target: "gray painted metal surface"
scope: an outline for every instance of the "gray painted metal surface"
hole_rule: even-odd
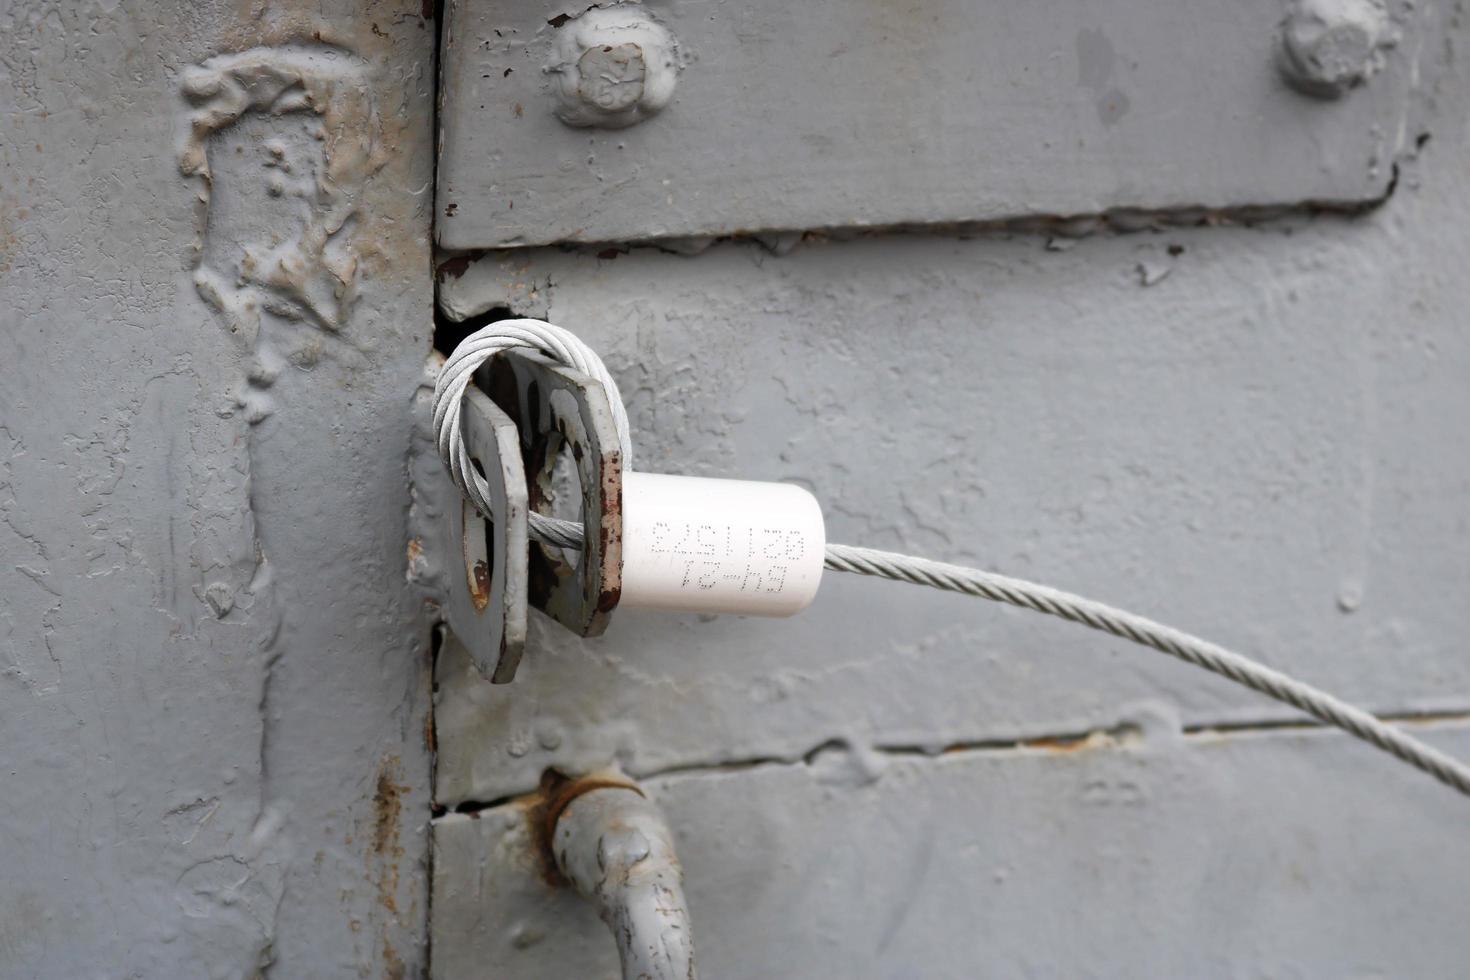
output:
[[[766,230],[988,220],[1035,214],[1091,214],[1118,208],[1212,208],[1319,200],[1358,202],[1380,197],[1391,179],[1391,160],[1403,148],[1405,111],[1423,59],[1437,55],[1422,5],[1391,2],[1389,25],[1367,42],[1365,82],[1331,102],[1295,90],[1279,70],[1283,0],[1170,0],[1051,0],[1023,4],[961,0],[867,3],[772,0],[658,0],[640,5],[675,38],[680,69],[671,100],[654,117],[611,131],[579,116],[569,127],[565,89],[576,70],[567,38],[585,33],[582,20],[608,18],[604,5],[579,2],[497,3],[450,0],[446,15],[436,239],[452,250]],[[603,65],[604,96],[617,106],[655,83],[656,46],[649,46],[647,76],[637,69],[645,56],[619,33],[605,33],[616,66]],[[1309,57],[1322,31],[1297,30],[1294,65]],[[1326,72],[1332,85],[1351,82],[1350,65]],[[1365,6],[1364,0],[1319,0],[1317,7]]]
[[[472,386],[464,401],[462,432],[468,452],[485,480],[492,511],[483,516],[468,498],[446,501],[440,554],[446,557],[443,605],[444,620],[462,641],[482,675],[499,684],[512,680],[523,653],[528,612],[527,598],[528,496],[517,425],[483,393]]]
[[[1357,977],[1446,978],[1464,972],[1463,896],[1470,855],[1462,802],[1420,775],[1397,766],[1369,773],[1346,735],[1304,732],[1183,738],[1165,722],[1117,741],[1103,737],[1066,749],[975,749],[932,758],[884,753],[868,761],[834,747],[805,762],[677,774],[644,782],[675,830],[703,975],[734,980],[781,977],[839,980],[999,977]],[[511,805],[435,821],[434,975],[437,980],[479,980],[492,963],[499,978],[618,978],[618,959],[592,909],[568,889],[552,889],[525,860],[525,813]],[[1450,752],[1470,753],[1470,729],[1461,724],[1416,730]]]
[[[693,931],[683,890],[683,872],[675,852],[672,830],[656,804],[639,788],[613,769],[604,774],[592,774],[583,781],[590,787],[576,795],[552,820],[549,843],[558,871],[577,892],[590,901],[611,932],[618,953],[623,980],[697,980]]]
[[[1444,57],[1427,62],[1412,135],[1431,134],[1384,207],[1357,219],[1303,213],[1257,226],[1148,227],[1136,234],[807,236],[778,250],[726,242],[689,257],[647,248],[511,251],[442,267],[441,306],[460,317],[498,306],[562,323],[603,352],[630,404],[637,457],[647,470],[800,481],[824,502],[831,538],[984,565],[1096,596],[1183,626],[1388,713],[1444,713],[1443,746],[1464,755],[1470,672],[1466,656],[1470,461],[1462,429],[1470,414],[1470,285],[1461,273],[1470,209],[1463,188],[1465,71],[1454,54],[1464,29],[1442,26]],[[535,618],[516,685],[493,689],[449,646],[439,657],[437,799],[471,809],[436,820],[435,976],[447,980],[494,961],[506,976],[616,975],[596,918],[525,869],[516,805],[479,806],[533,791],[547,765],[588,772],[614,759],[652,791],[674,828],[708,976],[1450,976],[1464,952],[1454,916],[1469,869],[1462,803],[1437,785],[1337,736],[1280,729],[1292,712],[1162,657],[1057,622],[956,597],[832,574],[811,609],[784,623],[620,611],[604,637],[584,642]]]
[[[421,973],[426,928],[428,623],[421,592],[408,582],[407,479],[411,397],[430,341],[429,216],[434,25],[405,3],[22,3],[0,6],[0,695],[5,790],[0,808],[0,975],[9,978],[409,978]]]
[[[1408,194],[1371,218],[1093,238],[1054,252],[1040,239],[887,238],[805,246],[777,259],[754,245],[717,247],[693,259],[640,249],[609,259],[557,252],[492,257],[442,288],[455,304],[478,282],[484,303],[550,316],[603,351],[629,401],[639,463],[651,471],[797,481],[822,501],[832,540],[924,554],[1046,581],[1180,625],[1385,712],[1470,707],[1470,664],[1462,650],[1470,576],[1461,539],[1470,454],[1452,450],[1470,413],[1470,341],[1458,312],[1470,304],[1456,278],[1426,278],[1458,252],[1458,229],[1418,230],[1463,213],[1452,183],[1435,194]],[[837,735],[862,743],[932,746],[1083,730],[1115,723],[1119,704],[1163,693],[1178,702],[1189,725],[1285,718],[1287,711],[1192,669],[1063,624],[896,584],[829,575],[812,608],[785,623],[620,610],[603,643],[585,644],[532,620],[529,649],[513,689],[473,694],[485,707],[471,734],[440,731],[440,797],[487,800],[532,788],[546,764],[591,768],[614,752],[635,776],[676,766],[800,756]],[[541,748],[533,733],[547,727],[563,733],[554,751]]]
[[[884,583],[836,579],[802,618],[773,622],[623,612],[602,639],[582,640],[535,617],[523,672],[509,689],[487,684],[451,642],[439,655],[437,803],[471,810],[430,819],[429,628],[454,567],[435,545],[452,495],[426,433],[433,35],[419,3],[45,3],[20,0],[0,12],[0,731],[6,767],[0,814],[0,976],[10,977],[416,978],[428,965],[428,844],[435,837],[434,975],[612,976],[614,951],[590,907],[535,877],[519,802],[549,765],[592,771],[614,758],[643,778],[675,829],[708,976],[1029,975],[1456,975],[1463,961],[1464,808],[1440,787],[1338,736],[1274,729],[1288,714],[1212,678],[1055,622]],[[1470,554],[1469,309],[1465,33],[1446,4],[1425,3],[1381,74],[1329,104],[1300,102],[1303,119],[1363,113],[1417,71],[1406,117],[1355,149],[1325,163],[1368,196],[1387,186],[1393,150],[1433,133],[1382,209],[1355,221],[1324,217],[1091,238],[909,235],[785,238],[790,254],[724,244],[691,259],[650,250],[518,251],[445,270],[443,306],[459,315],[497,304],[559,320],[605,351],[631,401],[641,460],[653,470],[804,481],[824,500],[834,538],[992,565],[1136,607],[1263,657],[1385,712],[1442,712],[1430,736],[1467,755]],[[623,137],[653,140],[696,89],[739,65],[683,27],[696,6],[649,5],[692,52],[671,104]],[[1142,112],[1117,12],[1112,81],[1076,94],[1082,120],[1114,83],[1134,100],[1117,133]],[[933,34],[910,8],[882,7],[900,54]],[[1044,142],[1047,127],[1027,116],[997,146]],[[702,212],[703,201],[641,226],[650,235]],[[870,220],[821,196],[822,223]],[[754,223],[779,187],[741,193]],[[893,99],[931,108],[900,76]],[[1297,132],[1278,118],[1261,137],[1290,142]]]

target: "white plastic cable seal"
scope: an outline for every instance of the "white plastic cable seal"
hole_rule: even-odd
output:
[[[620,606],[768,616],[790,616],[802,610],[816,597],[822,575],[826,543],[823,516],[817,500],[802,487],[790,484],[635,473],[624,475],[622,595]]]

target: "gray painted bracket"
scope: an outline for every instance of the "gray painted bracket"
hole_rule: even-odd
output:
[[[1345,89],[1329,97],[1283,69],[1284,38],[1292,39],[1292,65],[1302,64],[1303,32],[1290,33],[1284,0],[1170,0],[1050,0],[1046,3],[1000,4],[947,0],[919,5],[853,5],[842,0],[715,0],[704,4],[636,4],[634,16],[673,36],[673,50],[605,27],[606,5],[449,3],[445,27],[437,230],[440,245],[454,249],[735,234],[748,231],[986,221],[1023,216],[1293,204],[1305,201],[1360,204],[1383,196],[1407,131],[1404,122],[1423,36],[1410,21],[1420,15],[1402,0],[1390,3],[1381,30],[1362,41],[1362,63],[1333,77]],[[578,47],[604,34],[610,51],[587,113],[568,112],[567,99]],[[1350,14],[1352,2],[1317,3]]]
[[[584,530],[582,549],[572,557],[538,543],[528,552],[529,604],[579,636],[599,636],[604,632],[621,592],[622,459],[611,409],[602,386],[586,375],[527,351],[511,351],[492,360],[480,380],[517,426],[530,506],[549,515],[554,497],[555,463],[565,449],[577,471]]]
[[[464,398],[464,438],[472,458],[478,462],[489,487],[496,520],[486,520],[467,499],[459,495],[446,507],[445,525],[448,532],[444,553],[452,557],[445,612],[450,627],[464,644],[477,668],[496,684],[512,681],[522,656],[526,635],[527,604],[528,496],[517,425],[484,394],[471,385]]]

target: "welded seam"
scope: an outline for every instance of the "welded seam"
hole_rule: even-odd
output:
[[[930,759],[967,755],[1029,755],[1063,752],[1089,745],[1099,748],[1123,748],[1149,740],[1136,723],[1124,722],[1114,726],[1046,733],[1016,738],[989,738],[953,741],[938,746],[904,743],[853,744],[844,739],[828,739],[795,756],[761,756],[715,763],[682,763],[645,771],[628,770],[642,781],[668,776],[730,771],[745,771],[770,766],[812,766],[821,755],[834,751],[862,751],[893,758]],[[1184,744],[1201,744],[1227,737],[1257,735],[1266,737],[1314,732],[1346,737],[1340,729],[1308,719],[1283,719],[1234,723],[1205,723],[1183,726],[1178,733]],[[1399,724],[1428,725],[1470,723],[1470,708],[1462,711],[1416,712],[1377,715],[1380,719]]]
[[[1009,756],[1034,758],[1039,755],[1064,755],[1080,749],[1118,750],[1145,743],[1150,739],[1137,724],[1126,722],[1111,726],[1053,732],[1014,738],[986,738],[952,741],[939,746],[896,742],[865,745],[840,738],[827,738],[801,753],[759,755],[721,761],[680,763],[644,770],[625,766],[630,776],[641,782],[662,778],[751,772],[774,768],[810,767],[830,752],[861,752],[891,759],[922,760],[974,756]],[[1226,738],[1257,736],[1271,738],[1310,734],[1347,738],[1347,732],[1306,718],[1231,722],[1208,722],[1185,725],[1177,733],[1184,746],[1212,744]],[[1452,727],[1470,723],[1470,708],[1458,710],[1418,711],[1378,714],[1382,720],[1402,725],[1432,728],[1439,726]],[[484,801],[468,800],[434,814],[433,821],[478,814],[524,800],[526,793],[514,793]]]

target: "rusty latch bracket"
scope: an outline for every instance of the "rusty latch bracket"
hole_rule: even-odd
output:
[[[518,425],[531,509],[550,515],[554,465],[564,446],[570,451],[581,487],[583,543],[572,562],[560,551],[533,541],[529,555],[530,605],[581,636],[601,636],[620,597],[622,545],[622,460],[614,417],[604,387],[586,375],[530,352],[510,351],[490,361],[487,389],[492,399]]]
[[[604,388],[588,376],[529,352],[509,351],[498,355],[479,371],[463,402],[465,447],[489,485],[494,512],[487,521],[467,500],[448,509],[449,553],[463,555],[464,575],[452,575],[447,620],[481,672],[496,684],[513,680],[524,647],[528,604],[582,637],[602,634],[620,597],[622,518],[622,460],[612,411]],[[550,515],[555,464],[564,447],[569,450],[580,480],[584,538],[581,550],[569,555],[529,539],[527,517],[531,509]]]

